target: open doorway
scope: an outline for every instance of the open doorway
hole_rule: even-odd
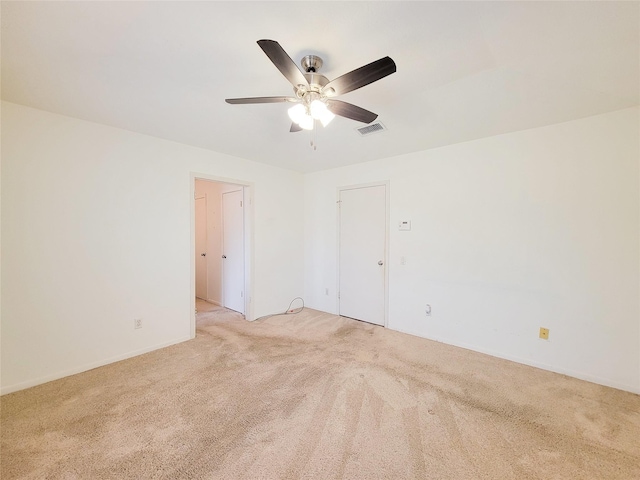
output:
[[[248,236],[250,226],[247,205],[250,186],[202,178],[194,177],[193,242],[194,274],[192,288],[193,300],[198,311],[211,308],[225,308],[246,316],[249,302],[248,264],[250,260]]]

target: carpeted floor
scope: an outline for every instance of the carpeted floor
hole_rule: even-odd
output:
[[[640,479],[640,396],[612,389],[308,309],[297,315],[274,317],[251,323],[226,310],[199,304],[197,339],[6,396],[1,399],[2,430],[1,479],[187,479],[487,479]]]

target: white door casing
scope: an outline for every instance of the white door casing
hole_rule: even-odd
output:
[[[223,273],[222,277],[223,307],[245,314],[244,283],[244,209],[243,190],[223,193],[222,198],[222,214],[223,244],[222,267]]]
[[[202,197],[195,200],[195,245],[196,297],[205,300],[207,299],[207,261],[206,257],[207,247],[207,212],[206,197]]]
[[[386,307],[386,266],[387,222],[387,187],[385,184],[339,189],[339,314],[348,317],[384,326]]]

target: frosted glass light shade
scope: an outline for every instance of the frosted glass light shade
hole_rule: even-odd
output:
[[[328,110],[327,109],[326,104],[319,100],[314,100],[310,105],[310,112],[312,117],[319,120],[324,112]]]
[[[298,123],[301,128],[307,130],[312,130],[314,126],[314,119],[310,116],[306,114],[305,113]]]
[[[307,116],[305,107],[301,104],[298,104],[288,109],[288,114],[291,120],[299,125],[303,118]]]
[[[320,120],[323,126],[326,127],[331,121],[336,116],[331,112],[330,112],[325,103],[319,100],[314,100],[310,106],[310,110],[311,116],[315,119]]]
[[[335,117],[335,115],[327,109],[325,111],[320,118],[321,124],[322,122],[323,127],[326,127]]]

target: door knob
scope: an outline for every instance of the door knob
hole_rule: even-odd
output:
[[[201,255],[202,257],[206,257],[206,253],[201,253]]]
[[[381,259],[378,263],[378,265],[382,266],[383,265],[383,261]]]
[[[222,258],[225,259],[227,258],[226,255],[222,255]]]

